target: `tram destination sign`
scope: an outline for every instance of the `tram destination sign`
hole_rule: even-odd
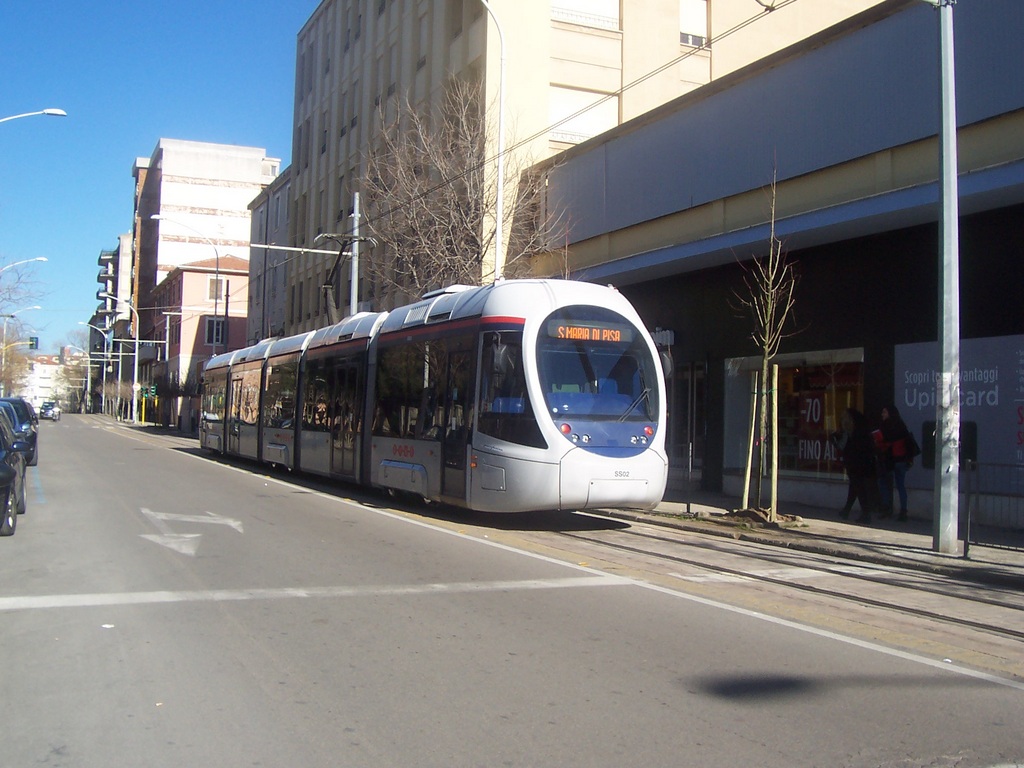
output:
[[[583,323],[569,323],[552,320],[547,324],[547,333],[549,337],[562,340],[607,342],[618,343],[629,343],[633,341],[634,335],[634,330],[630,325],[601,322]]]

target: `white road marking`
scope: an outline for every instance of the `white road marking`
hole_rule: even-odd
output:
[[[667,574],[675,578],[694,583],[743,583],[763,578],[793,582],[804,581],[842,574],[849,575],[876,575],[879,570],[860,566],[838,566],[829,566],[828,570],[794,567],[752,570],[744,574],[729,574],[721,573],[699,574],[682,574],[675,572]]]
[[[440,583],[395,585],[275,588],[190,591],[161,591],[118,593],[101,593],[0,597],[0,612],[23,610],[210,602],[322,598],[349,598],[375,596],[442,595],[618,586],[634,584],[632,580],[611,575],[594,575],[567,578],[481,582]]]
[[[184,514],[155,512],[147,508],[141,508],[142,514],[147,517],[160,532],[159,534],[142,534],[141,537],[177,552],[189,556],[195,556],[199,545],[202,534],[175,534],[166,521],[207,524],[213,524],[229,526],[240,533],[244,532],[242,521],[222,516],[207,511],[202,515],[188,515]]]

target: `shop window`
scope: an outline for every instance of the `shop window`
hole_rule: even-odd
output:
[[[778,412],[779,474],[827,478],[842,477],[841,456],[832,435],[841,429],[842,415],[847,408],[863,409],[863,350],[852,349],[778,356],[773,362],[779,365]],[[726,469],[739,471],[744,467],[750,424],[752,395],[755,386],[752,374],[760,372],[760,358],[744,358],[727,361],[729,374],[726,386]]]

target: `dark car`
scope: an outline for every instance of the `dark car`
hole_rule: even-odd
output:
[[[41,405],[38,413],[39,419],[49,419],[55,421],[60,420],[61,410],[58,403],[54,401],[44,401]]]
[[[30,467],[38,464],[38,419],[32,405],[22,397],[5,397],[0,399],[0,404],[7,403],[14,412],[15,417],[11,419],[17,439],[28,444],[27,462]]]
[[[26,509],[25,479],[27,443],[17,439],[8,416],[9,411],[5,408],[0,415],[0,536],[12,536],[15,532],[18,514],[24,513]]]

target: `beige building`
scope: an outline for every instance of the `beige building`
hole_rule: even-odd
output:
[[[166,139],[160,139],[150,157],[137,158],[132,170],[135,181],[133,233],[121,237],[118,251],[101,253],[97,316],[103,319],[95,333],[106,327],[111,338],[106,347],[120,354],[120,385],[135,384],[151,386],[159,381],[174,394],[176,414],[188,413],[188,396],[198,383],[198,367],[215,353],[244,346],[247,305],[250,222],[249,204],[278,175],[280,160],[269,158],[263,148]],[[181,288],[164,285],[169,277],[184,269],[200,287],[194,296],[185,297]],[[168,338],[188,338],[167,361]],[[138,382],[129,381],[135,376],[134,339],[138,339]],[[102,378],[106,381],[113,372],[109,370]]]
[[[488,103],[488,122],[496,128],[485,156],[497,158],[498,87],[504,85],[504,131],[507,161],[523,167],[586,140],[870,6],[879,0],[817,0],[809,4],[786,0],[521,0],[512,7],[490,2],[494,17],[479,0],[323,0],[298,35],[289,234],[292,246],[312,248],[318,234],[352,231],[353,193],[359,191],[367,149],[373,143],[379,114],[401,97],[418,106],[437,104],[450,77],[475,78],[483,83]],[[295,259],[288,275],[285,330],[292,333],[319,327],[328,321],[321,288],[335,260],[312,253]],[[364,274],[359,291],[362,307],[374,306],[375,295]],[[494,279],[494,253],[485,255],[482,280]],[[350,294],[346,269],[336,294]],[[503,199],[514,200],[515,191],[510,179]]]

